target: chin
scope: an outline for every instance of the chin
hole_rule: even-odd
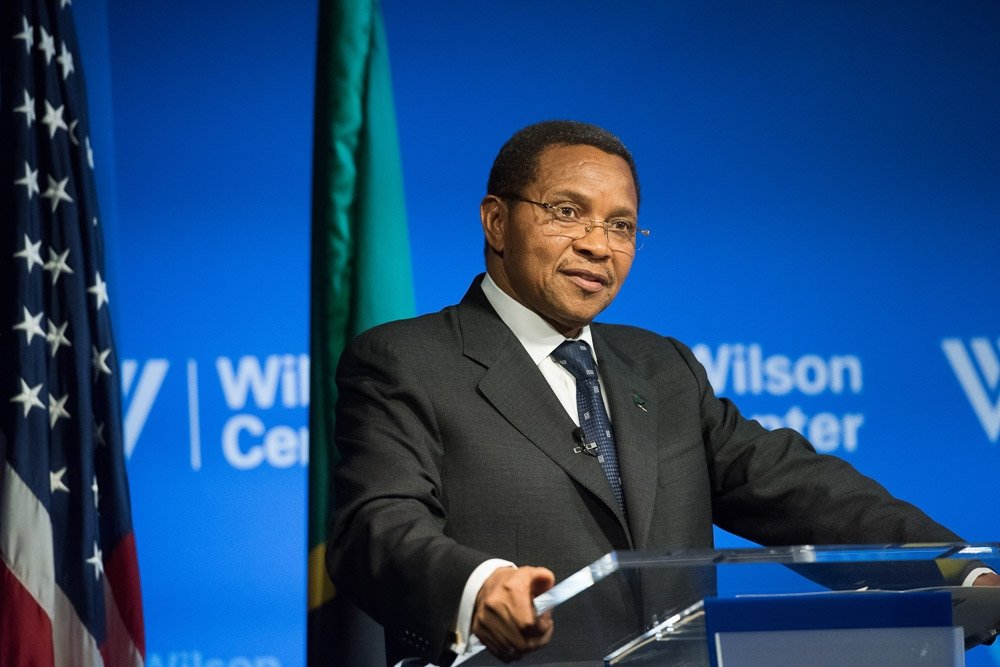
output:
[[[560,326],[565,330],[577,330],[585,326],[589,325],[592,321],[601,311],[588,311],[584,312],[576,311],[560,319]]]

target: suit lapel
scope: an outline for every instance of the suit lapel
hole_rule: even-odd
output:
[[[645,543],[652,522],[657,489],[657,398],[655,386],[634,371],[631,361],[624,353],[607,344],[599,334],[599,325],[592,328],[600,375],[607,395],[619,458],[619,465],[631,532],[637,547],[641,548]]]
[[[462,333],[464,355],[487,367],[478,387],[486,399],[526,438],[545,453],[577,482],[601,499],[616,516],[627,534],[628,529],[608,482],[599,464],[592,457],[573,453],[574,442],[572,435],[575,425],[536,366],[515,336],[496,314],[482,293],[477,278],[459,306],[459,317]]]

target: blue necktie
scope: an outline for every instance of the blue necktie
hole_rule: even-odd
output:
[[[625,506],[618,464],[615,440],[603,399],[597,374],[589,346],[584,340],[563,342],[551,355],[554,359],[565,367],[576,379],[578,413],[580,425],[583,430],[586,444],[596,443],[599,461],[610,484],[615,497],[624,514]]]

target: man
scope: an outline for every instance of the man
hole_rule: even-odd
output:
[[[638,328],[591,323],[621,289],[644,233],[638,226],[639,188],[633,156],[617,138],[600,128],[578,122],[552,121],[526,127],[508,141],[495,159],[481,208],[488,274],[476,278],[461,303],[440,312],[371,329],[349,345],[339,366],[336,445],[344,457],[336,469],[337,519],[329,540],[328,567],[335,585],[386,627],[390,661],[408,654],[443,663],[467,647],[471,633],[501,660],[511,661],[553,642],[532,656],[547,662],[566,655],[586,637],[609,632],[605,610],[557,611],[559,630],[550,615],[535,616],[531,598],[612,549],[711,547],[713,523],[762,544],[947,542],[961,539],[838,459],[817,454],[799,434],[786,429],[769,432],[714,395],[703,368],[682,343]],[[628,591],[611,591],[607,609],[628,607]],[[977,583],[996,582],[987,573]]]

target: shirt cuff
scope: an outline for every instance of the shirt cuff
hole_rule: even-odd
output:
[[[501,559],[490,559],[483,562],[472,571],[463,590],[455,627],[456,642],[449,648],[457,655],[462,655],[469,647],[471,635],[471,625],[476,597],[485,581],[498,569],[505,567],[517,567],[514,563]]]
[[[984,567],[979,567],[972,570],[963,581],[962,586],[968,587],[973,585],[973,582],[980,576],[984,574],[991,574],[995,572],[992,569]]]

